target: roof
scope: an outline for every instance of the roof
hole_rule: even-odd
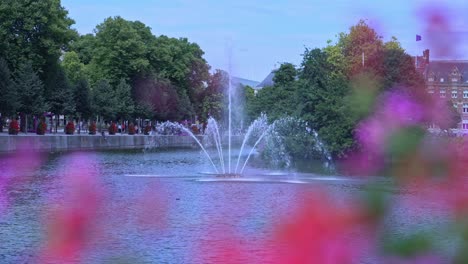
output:
[[[454,69],[458,69],[458,71],[461,75],[463,80],[468,80],[468,60],[432,60],[429,64],[426,70],[426,76],[428,77],[432,74],[434,74],[436,79],[441,78],[448,78],[453,73]]]
[[[260,83],[257,81],[250,80],[238,77],[232,76],[232,83],[236,84],[240,84],[244,86],[248,86],[255,87]]]
[[[271,86],[275,85],[274,84],[273,78],[274,78],[276,70],[273,70],[261,83],[257,85],[254,89],[260,89],[264,87]]]

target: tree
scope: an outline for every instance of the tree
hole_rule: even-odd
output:
[[[111,120],[115,118],[116,106],[117,102],[116,101],[115,91],[106,79],[98,81],[93,90],[92,99],[92,105],[94,112],[103,118],[107,120]]]
[[[78,115],[82,118],[86,119],[90,118],[92,113],[91,108],[91,103],[90,88],[88,83],[86,79],[80,79],[74,87],[74,96],[76,104],[76,111]]]
[[[82,35],[80,36],[75,40],[70,43],[70,51],[74,52],[78,55],[79,59],[83,64],[88,65],[91,61],[93,57],[94,51],[96,47],[96,39],[94,35],[92,34],[85,34],[87,35]]]
[[[81,62],[77,53],[73,51],[69,52],[67,52],[63,55],[62,66],[65,72],[68,79],[72,85],[76,85],[79,81],[84,79],[86,78],[85,69],[85,65]]]
[[[377,75],[381,76],[383,72],[382,64],[383,60],[383,44],[382,39],[373,28],[369,27],[364,20],[360,20],[357,24],[351,27],[349,34],[340,33],[338,46],[340,46],[346,59],[348,67],[347,74],[350,77],[362,72],[371,72]]]
[[[396,85],[402,85],[408,87],[418,87],[424,83],[423,76],[415,69],[413,58],[409,55],[402,49],[400,44],[396,38],[392,36],[392,40],[386,43],[384,47],[384,56],[383,65],[385,73],[383,77],[384,89],[391,88]]]
[[[273,80],[275,84],[283,86],[284,85],[288,85],[290,84],[296,79],[297,75],[297,70],[296,70],[294,65],[290,63],[282,63],[280,67],[275,73]]]
[[[43,84],[34,70],[31,62],[20,65],[19,69],[15,75],[15,81],[14,85],[16,91],[18,91],[19,104],[18,109],[21,113],[25,114],[25,121],[24,126],[22,123],[22,131],[26,133],[27,123],[27,115],[29,114],[38,115],[44,113],[48,107],[45,101],[44,96],[44,88]]]
[[[0,112],[1,116],[0,125],[0,132],[2,132],[2,121],[6,116],[10,116],[15,114],[18,107],[17,91],[15,87],[11,78],[11,74],[7,64],[5,60],[0,58],[0,95],[1,93],[0,100]]]
[[[128,119],[133,113],[134,111],[134,104],[133,100],[131,96],[131,89],[130,84],[129,86],[123,78],[117,86],[115,91],[116,97],[116,113],[118,118]]]
[[[296,81],[286,86],[281,86],[276,84],[273,86],[265,87],[259,91],[254,99],[250,105],[249,110],[254,115],[249,118],[253,119],[257,118],[261,113],[265,113],[270,121],[274,121],[275,120],[283,117],[292,115],[295,113],[297,104],[295,101],[297,85]]]
[[[136,24],[138,28],[135,28],[135,22],[128,21],[118,16],[108,18],[102,23],[96,26],[96,34],[94,42],[93,40],[94,47],[90,64],[94,65],[97,77],[104,78],[110,81],[111,84],[116,85],[122,79],[129,81],[133,79],[137,74],[149,71],[149,50],[146,41],[147,34],[142,35],[141,23]],[[149,28],[145,29],[151,34]]]
[[[58,66],[50,81],[51,83],[48,85],[49,89],[46,94],[50,107],[50,111],[58,116],[62,114],[67,115],[74,115],[76,108],[73,88],[69,82],[67,77],[63,68]]]
[[[179,96],[184,97],[185,93],[191,102],[191,106],[186,108],[186,112],[182,115],[192,115],[191,109],[200,109],[203,99],[204,84],[207,83],[210,77],[209,70],[209,66],[203,57],[204,53],[196,43],[191,43],[185,38],[176,39],[165,36],[160,36],[155,40],[150,61],[152,68],[160,77],[167,79],[177,88]]]
[[[318,135],[326,144],[329,150],[333,155],[338,156],[343,155],[347,149],[353,146],[354,142],[352,133],[354,125],[348,115],[349,109],[347,109],[344,99],[347,95],[349,90],[346,77],[343,73],[333,71],[334,67],[330,64],[326,53],[318,49],[310,50],[306,49],[299,76],[297,101],[298,109],[297,113],[299,117],[306,121],[311,128],[317,131]]]
[[[256,98],[255,94],[255,90],[251,87],[250,86],[246,86],[244,87],[245,105],[245,113],[247,118],[246,123],[248,124],[252,122],[258,115],[257,114],[253,108],[253,104],[254,104]]]
[[[54,67],[57,63],[62,51],[66,49],[69,42],[77,36],[77,32],[70,28],[74,21],[68,17],[68,11],[62,7],[59,0],[4,0],[0,2],[0,56],[6,59],[11,69],[19,69],[21,64],[32,63],[32,67],[37,70],[41,77],[41,81],[45,81],[50,67]]]
[[[149,114],[148,110],[151,109],[152,116],[159,120],[180,120],[178,113],[179,97],[176,89],[169,80],[157,76],[153,74],[141,78],[135,82],[134,86],[136,102],[138,106],[138,110],[146,114]]]

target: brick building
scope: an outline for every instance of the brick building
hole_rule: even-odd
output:
[[[423,57],[416,57],[415,64],[418,71],[422,72],[425,79],[427,92],[435,96],[452,101],[453,105],[459,112],[462,120],[458,127],[460,129],[464,132],[468,132],[468,61],[460,60],[429,60],[429,50],[425,50]]]

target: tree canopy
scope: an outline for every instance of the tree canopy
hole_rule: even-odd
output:
[[[390,41],[384,42],[374,29],[368,26],[362,19],[345,33],[340,33],[336,42],[328,41],[324,48],[305,49],[302,62],[298,70],[291,63],[285,63],[275,72],[274,83],[273,87],[265,87],[257,93],[255,97],[248,101],[247,109],[252,120],[262,113],[266,113],[271,121],[287,116],[293,116],[306,121],[309,128],[314,129],[334,156],[343,156],[357,145],[354,140],[354,130],[358,122],[367,116],[373,108],[374,100],[378,94],[386,90],[404,87],[410,92],[418,90],[413,88],[424,84],[422,77],[415,69],[411,57],[401,47],[397,39],[393,37]]]

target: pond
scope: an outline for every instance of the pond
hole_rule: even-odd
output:
[[[249,167],[245,175],[240,177],[218,177],[208,174],[210,167],[198,150],[169,150],[165,151],[136,151],[83,153],[90,162],[78,165],[72,161],[73,153],[50,155],[47,160],[24,181],[7,189],[11,202],[0,218],[0,263],[32,263],[49,242],[48,237],[58,216],[50,212],[57,207],[77,206],[66,204],[74,200],[69,197],[86,194],[82,206],[87,207],[86,186],[76,192],[66,183],[71,179],[65,175],[80,178],[80,171],[85,171],[91,167],[97,171],[93,176],[104,194],[96,198],[100,205],[95,216],[95,227],[77,263],[167,263],[219,263],[223,261],[218,252],[219,247],[227,247],[234,252],[240,248],[242,253],[230,257],[234,263],[269,263],[268,252],[281,251],[282,245],[271,243],[277,234],[276,227],[286,220],[296,206],[304,203],[302,194],[308,192],[319,192],[327,195],[336,203],[344,203],[362,194],[365,181],[355,178],[337,175],[322,175],[311,173],[285,172]],[[416,211],[403,203],[392,209],[386,217],[386,224],[393,226],[395,234],[402,234],[414,228],[429,229],[444,223],[443,210],[428,201]],[[398,200],[414,194],[405,191],[388,190],[390,199]],[[356,263],[373,263],[378,262],[375,256],[364,252],[364,258],[357,259]],[[380,178],[376,181],[385,183],[388,179]]]

